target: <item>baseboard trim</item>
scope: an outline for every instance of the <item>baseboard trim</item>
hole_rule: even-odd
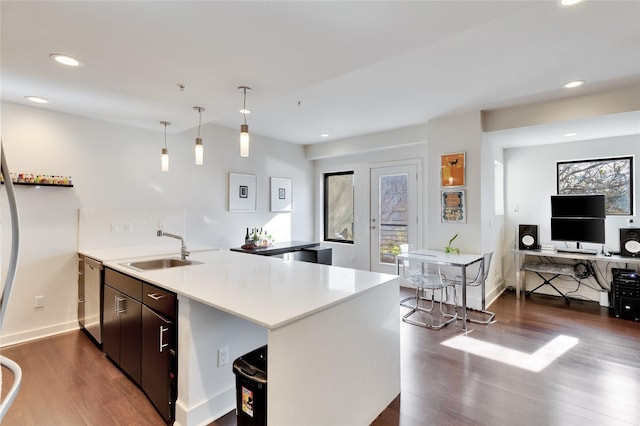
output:
[[[4,335],[0,336],[0,347],[5,347],[28,342],[60,334],[79,329],[80,328],[77,320],[73,320],[68,322],[54,325],[42,328],[25,331],[8,335]]]

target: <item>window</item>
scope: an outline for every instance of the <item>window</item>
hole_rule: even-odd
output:
[[[503,163],[496,160],[494,163],[494,214],[497,216],[504,215],[504,168]]]
[[[605,194],[605,209],[607,215],[633,215],[633,157],[619,157],[615,158],[608,158],[557,162],[557,194]]]
[[[331,241],[349,243],[353,243],[354,201],[353,178],[353,171],[344,172],[328,173],[324,175],[324,241]]]

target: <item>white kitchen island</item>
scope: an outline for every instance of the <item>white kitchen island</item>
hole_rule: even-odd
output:
[[[267,416],[269,425],[368,425],[400,393],[399,289],[397,276],[323,265],[218,250],[195,253],[189,259],[203,263],[155,271],[138,271],[124,265],[122,261],[106,262],[105,266],[178,293],[178,395],[176,407],[176,425],[199,425],[211,422],[235,407],[235,379],[231,365],[234,359],[264,344],[268,344]],[[219,366],[218,349],[229,348],[229,363]]]

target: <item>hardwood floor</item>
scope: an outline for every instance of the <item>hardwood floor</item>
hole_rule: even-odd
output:
[[[402,392],[374,422],[373,426],[402,425],[412,426],[425,425],[640,425],[640,323],[616,318],[596,303],[573,300],[568,307],[560,297],[537,295],[516,302],[514,293],[506,293],[490,307],[497,315],[497,322],[489,326],[470,324],[469,338],[496,345],[501,355],[511,350],[521,351],[526,358],[561,334],[578,339],[578,343],[540,372],[535,372],[441,345],[444,341],[461,335],[460,321],[436,332],[401,322]],[[163,421],[139,389],[123,376],[81,332],[72,332],[46,339],[1,349],[1,353],[19,363],[23,370],[23,383],[19,394],[4,420],[3,425],[162,425]],[[235,425],[235,416],[233,411],[211,425]],[[10,373],[3,369],[3,396],[11,381]]]

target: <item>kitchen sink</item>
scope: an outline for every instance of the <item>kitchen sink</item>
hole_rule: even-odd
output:
[[[157,259],[139,261],[129,262],[122,264],[125,266],[140,270],[151,270],[166,269],[175,267],[184,266],[203,263],[202,262],[186,260],[182,260],[178,258],[161,258]]]

